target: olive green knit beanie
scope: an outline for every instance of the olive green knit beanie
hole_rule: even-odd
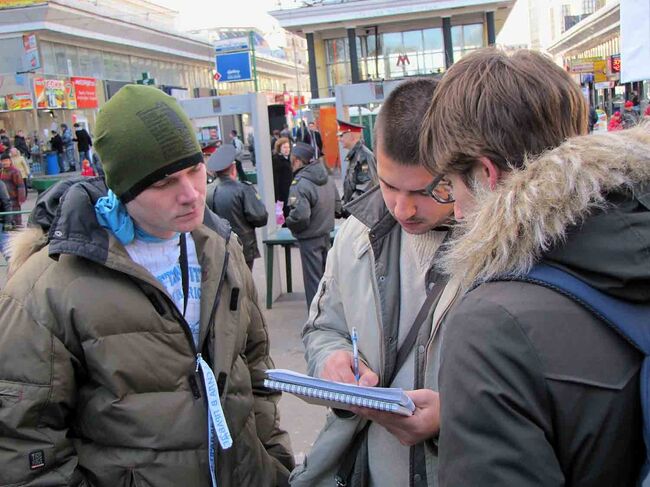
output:
[[[100,157],[106,177],[106,184],[123,203],[127,203],[152,184],[174,173],[203,161],[201,149],[189,119],[175,99],[156,88],[137,85],[125,85],[100,110],[96,123],[94,146]]]

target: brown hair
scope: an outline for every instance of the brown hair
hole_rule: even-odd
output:
[[[403,82],[393,90],[383,104],[377,117],[375,125],[375,153],[379,142],[384,153],[394,161],[403,165],[417,165],[421,164],[419,152],[419,139],[420,129],[438,81],[431,78],[420,78]]]
[[[522,167],[526,156],[536,156],[544,151],[558,146],[569,137],[587,133],[587,104],[579,87],[566,72],[545,55],[529,50],[519,50],[509,54],[494,48],[486,48],[467,55],[449,69],[439,84],[422,125],[420,144],[420,155],[426,166],[433,172],[467,173],[479,157],[487,157],[503,170]]]
[[[280,150],[283,144],[287,143],[291,146],[290,140],[286,137],[280,137],[275,143],[274,149],[274,153],[279,154],[280,154]]]

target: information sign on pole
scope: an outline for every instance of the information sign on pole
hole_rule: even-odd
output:
[[[221,75],[220,82],[231,82],[248,81],[252,80],[251,59],[250,52],[246,51],[242,52],[219,54],[216,57],[216,71]]]

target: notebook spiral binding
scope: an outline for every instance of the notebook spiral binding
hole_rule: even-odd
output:
[[[382,401],[374,400],[342,393],[328,391],[309,387],[290,384],[269,379],[264,379],[264,386],[271,389],[279,390],[283,392],[330,401],[338,402],[356,406],[370,408],[382,411],[392,412],[396,412],[398,405]]]

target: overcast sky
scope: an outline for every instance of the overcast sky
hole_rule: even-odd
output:
[[[269,28],[274,19],[265,12],[276,9],[277,0],[232,0],[227,2],[223,0],[149,0],[155,3],[180,11],[178,29],[185,30],[213,27],[243,27],[254,26],[265,30]]]
[[[149,0],[174,9],[180,12],[177,28],[181,30],[187,30],[214,27],[245,27],[254,26],[268,32],[275,21],[266,11],[277,9],[277,0],[232,0],[227,2],[223,0]],[[515,6],[497,39],[497,43],[511,45],[527,44],[529,40],[528,0],[517,0]]]

